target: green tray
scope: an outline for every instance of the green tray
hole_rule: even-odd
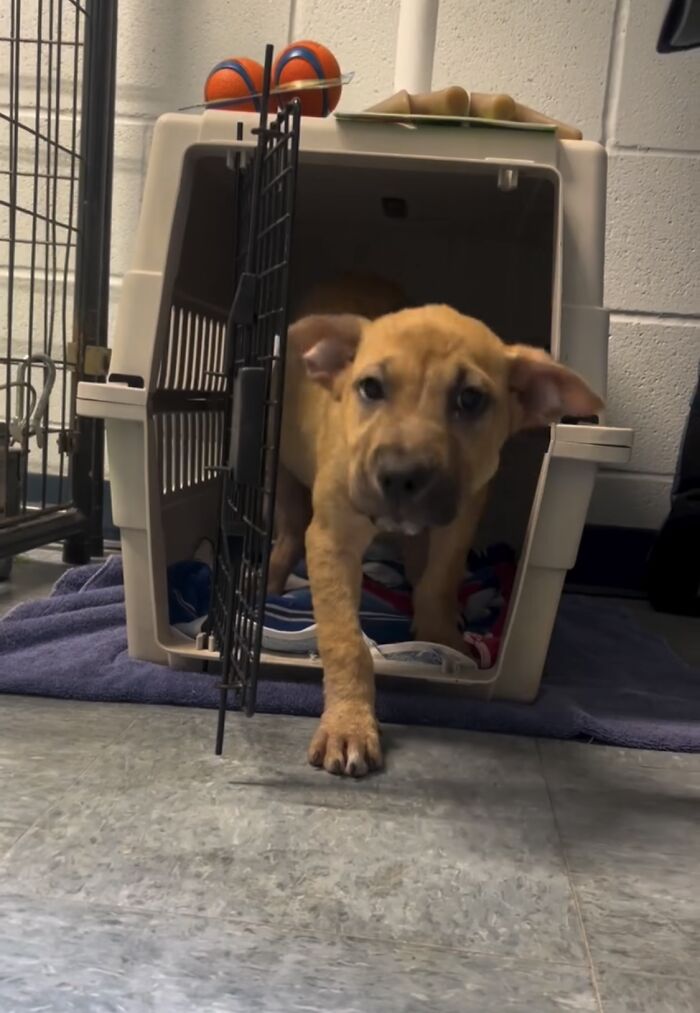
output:
[[[503,129],[535,132],[554,133],[556,129],[555,125],[523,123],[475,117],[453,116],[440,116],[436,115],[362,111],[360,112],[342,112],[334,114],[337,121],[345,123],[400,123],[420,126],[463,127],[489,129]]]

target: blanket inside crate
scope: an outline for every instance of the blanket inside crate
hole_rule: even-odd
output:
[[[496,660],[515,574],[515,555],[507,545],[496,545],[483,552],[470,554],[459,593],[460,623],[468,656],[438,645],[415,642],[412,638],[411,590],[400,562],[379,546],[369,551],[364,561],[360,614],[362,630],[374,654],[390,664],[421,664],[451,671],[491,667]],[[262,644],[265,650],[285,654],[313,656],[318,652],[311,594],[305,564],[301,563],[293,572],[284,595],[267,597]],[[182,632],[194,638],[204,625],[210,596],[211,570],[207,562],[188,560],[170,566],[168,574],[170,623]]]
[[[532,704],[465,698],[432,686],[430,691],[382,682],[376,695],[380,721],[596,741],[615,745],[700,752],[700,672],[679,659],[662,639],[642,629],[624,607],[581,596],[565,595],[561,602],[539,695]],[[0,621],[0,692],[97,701],[120,701],[216,708],[219,698],[217,680],[210,675],[180,671],[130,658],[127,651],[123,579],[120,556],[111,556],[106,562],[70,570],[60,578],[50,597],[19,604]],[[263,676],[258,688],[258,711],[268,713],[313,716],[320,714],[322,695],[318,681],[268,680]],[[233,735],[228,749],[237,749]]]

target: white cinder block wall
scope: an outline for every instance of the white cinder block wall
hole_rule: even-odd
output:
[[[609,421],[636,428],[636,451],[628,468],[601,474],[589,517],[597,523],[656,528],[665,516],[676,454],[700,355],[700,51],[659,57],[654,48],[668,0],[529,0],[528,4],[507,0],[442,0],[434,75],[435,87],[456,83],[475,90],[509,92],[527,104],[579,125],[587,138],[603,141],[609,154],[606,302],[612,313],[610,342]],[[253,5],[234,0],[120,0],[120,17],[112,272],[116,307],[119,281],[130,257],[152,125],[159,113],[199,101],[206,72],[219,59],[232,55],[259,56],[267,40],[279,47],[294,38],[315,38],[329,45],[356,78],[343,97],[344,108],[361,108],[391,92],[398,0],[257,0]]]

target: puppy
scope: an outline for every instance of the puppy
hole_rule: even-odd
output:
[[[279,593],[305,548],[324,674],[324,712],[309,749],[309,762],[332,773],[359,776],[382,766],[371,655],[361,633],[358,614],[363,553],[379,531],[391,532],[400,538],[413,591],[415,638],[465,649],[458,628],[457,592],[467,555],[503,445],[518,430],[546,425],[565,416],[590,416],[599,413],[603,403],[578,375],[553,361],[544,351],[520,345],[506,346],[486,325],[447,306],[431,305],[369,317],[360,315],[363,298],[356,293],[338,301],[339,310],[353,304],[355,312],[307,315],[289,329],[276,522],[277,536],[270,566],[270,589]],[[375,314],[382,301],[375,287],[365,302]],[[385,298],[395,304],[398,294],[392,289]]]

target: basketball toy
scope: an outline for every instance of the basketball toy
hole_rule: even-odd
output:
[[[295,98],[299,99],[303,116],[327,117],[336,107],[342,94],[341,71],[337,60],[328,48],[317,42],[306,40],[301,40],[290,45],[279,54],[272,69],[272,85],[273,89],[299,81],[310,81],[337,80],[338,84],[332,87],[315,89],[306,87],[297,91],[285,91],[276,95],[280,107]]]
[[[212,69],[205,82],[204,97],[206,102],[222,102],[227,99],[238,100],[229,106],[218,107],[239,111],[260,112],[261,106],[260,94],[263,88],[263,79],[264,73],[262,65],[254,60],[242,57],[233,57],[220,62]]]

